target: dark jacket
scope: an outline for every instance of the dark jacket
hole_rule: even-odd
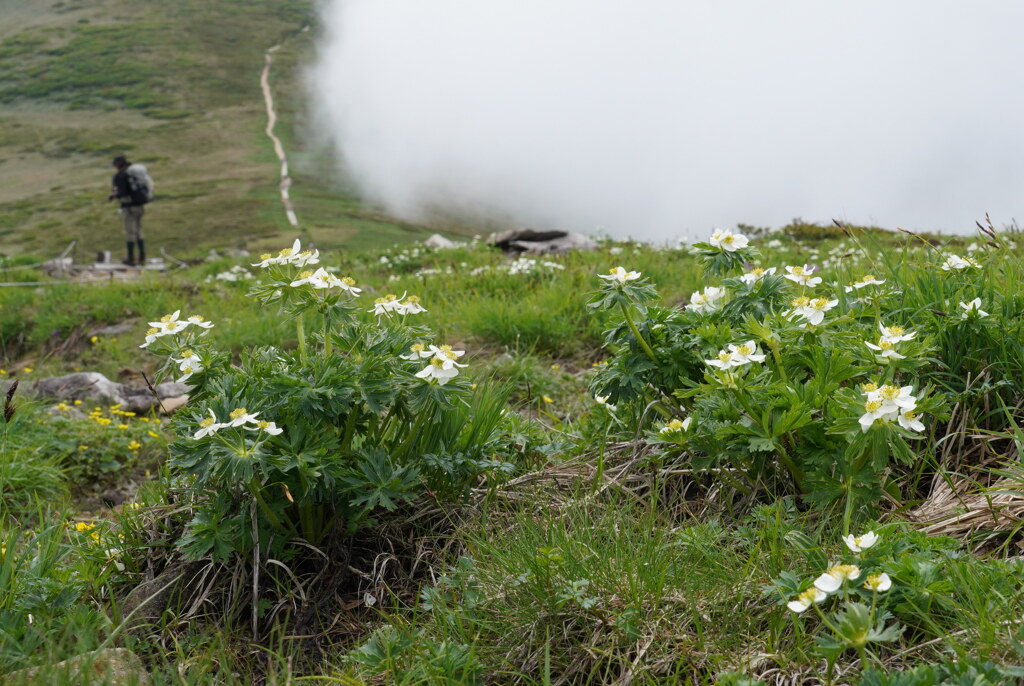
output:
[[[127,168],[118,172],[113,175],[112,183],[114,190],[114,195],[120,203],[122,207],[141,205],[145,204],[144,201],[136,197],[133,194],[129,181]]]

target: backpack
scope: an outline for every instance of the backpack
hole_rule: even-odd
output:
[[[132,163],[127,170],[127,178],[131,194],[133,204],[139,205],[146,204],[153,201],[154,197],[154,184],[145,166],[137,163]]]

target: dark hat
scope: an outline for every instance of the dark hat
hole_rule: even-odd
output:
[[[127,157],[123,154],[118,154],[113,159],[113,166],[121,166],[129,164]]]

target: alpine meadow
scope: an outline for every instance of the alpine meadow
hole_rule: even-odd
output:
[[[969,236],[797,218],[782,226],[705,227],[687,240],[661,242],[580,235],[555,225],[524,231],[514,215],[454,201],[405,212],[321,138],[310,67],[324,52],[323,6],[308,0],[0,0],[0,403],[0,683],[13,685],[488,684],[995,686],[1024,683],[1024,239],[1014,218],[979,214]],[[146,166],[155,188],[142,216],[149,258],[119,262],[123,244],[110,159],[120,155]]]

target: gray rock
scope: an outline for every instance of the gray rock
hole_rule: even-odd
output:
[[[7,684],[19,684],[42,683],[41,678],[54,679],[51,683],[108,684],[112,686],[144,686],[150,684],[150,676],[137,655],[126,648],[108,648],[87,653],[44,667],[35,667],[21,670],[0,676],[0,680]]]
[[[155,385],[156,397],[147,387],[136,387],[111,381],[98,372],[79,372],[63,376],[47,378],[37,380],[27,387],[22,386],[23,391],[29,394],[58,401],[71,402],[77,400],[94,405],[121,405],[121,409],[138,413],[145,413],[160,405],[157,399],[175,399],[174,407],[181,407],[183,395],[186,399],[191,387],[185,384],[167,382]],[[0,386],[0,393],[5,393],[11,382],[2,382]]]
[[[445,237],[439,234],[435,233],[424,241],[424,246],[442,249],[446,249],[458,247],[460,244]]]
[[[549,231],[538,231],[531,229],[515,229],[491,235],[487,242],[510,254],[527,255],[560,254],[576,250],[592,250],[597,248],[598,244],[587,236],[577,233],[557,230]]]

